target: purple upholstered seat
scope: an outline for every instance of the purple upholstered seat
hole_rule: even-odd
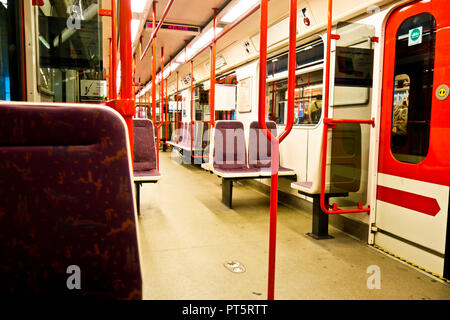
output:
[[[157,164],[155,142],[153,124],[151,120],[147,119],[133,119],[133,130],[134,152],[134,173],[135,179],[139,176],[141,180],[146,180],[144,177],[152,181],[159,178],[160,174],[157,170]]]
[[[311,189],[313,185],[313,182],[294,182],[290,185],[295,188],[296,187],[298,187],[306,189]]]
[[[256,168],[260,170],[261,176],[271,176],[271,143],[263,130],[259,128],[259,124],[257,121],[253,121],[250,125],[249,138],[249,160],[248,160],[250,168]],[[268,129],[269,129],[273,136],[277,137],[277,130],[276,123],[272,121],[269,121],[265,123]],[[291,169],[285,168],[279,165],[279,175],[286,176],[295,175],[295,172]]]
[[[92,105],[0,103],[0,296],[72,297],[81,296],[120,299],[141,299],[142,285],[136,225],[136,216],[132,188],[130,155],[124,121],[119,114],[109,108]],[[73,283],[69,277],[76,275],[78,271],[70,271],[72,266],[79,266],[81,290],[69,290],[66,283]]]
[[[238,176],[258,176],[259,169],[252,168],[248,168],[247,163],[247,158],[243,124],[238,121],[217,121],[215,129],[214,143],[213,166],[215,172],[222,176],[225,172],[230,176],[234,173]]]
[[[179,144],[180,148],[184,149],[187,148],[188,142],[190,145],[190,130],[188,130],[188,123],[186,122],[182,122],[182,126],[183,138],[181,142]]]

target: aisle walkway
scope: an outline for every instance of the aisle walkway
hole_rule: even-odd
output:
[[[171,152],[161,153],[161,168],[162,178],[157,185],[145,185],[142,189],[141,216],[139,220],[140,240],[143,262],[144,299],[250,299],[265,299],[267,287],[268,237],[269,198],[243,184],[236,184],[233,197],[234,209],[229,209],[221,203],[221,179],[194,166],[178,164],[171,160]],[[367,246],[330,226],[330,233],[336,238],[329,240],[316,241],[305,235],[311,228],[311,216],[307,213],[280,205],[278,212],[278,231],[276,285],[275,297],[279,299],[450,299],[450,286],[442,283]],[[367,283],[369,276],[366,269],[372,265],[378,266],[381,271],[381,289],[368,290]],[[228,260],[237,260],[246,267],[245,273],[233,273],[223,266]]]

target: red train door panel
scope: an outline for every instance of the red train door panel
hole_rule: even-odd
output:
[[[450,99],[449,95],[450,79],[450,16],[446,7],[450,2],[443,0],[413,2],[394,11],[388,19],[385,31],[384,60],[377,195],[375,244],[442,276],[448,276],[449,266],[449,243],[448,226],[450,167]]]

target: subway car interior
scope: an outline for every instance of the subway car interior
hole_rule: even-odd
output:
[[[116,0],[0,0],[0,296],[7,298],[38,297],[148,300],[450,300],[450,157],[445,150],[450,150],[450,17],[447,12],[449,0]]]

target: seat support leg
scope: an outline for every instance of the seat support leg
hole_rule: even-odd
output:
[[[328,227],[329,219],[328,215],[321,210],[320,205],[320,197],[313,197],[313,215],[312,232],[306,234],[318,240],[323,239],[330,239],[334,237],[328,234]],[[325,203],[328,204],[329,200],[328,196],[325,197]]]
[[[136,193],[136,200],[137,212],[139,216],[140,214],[140,183],[138,182],[135,183]]]
[[[232,207],[232,196],[233,184],[233,180],[231,179],[227,179],[223,178],[222,181],[222,202],[226,205],[231,209]]]

